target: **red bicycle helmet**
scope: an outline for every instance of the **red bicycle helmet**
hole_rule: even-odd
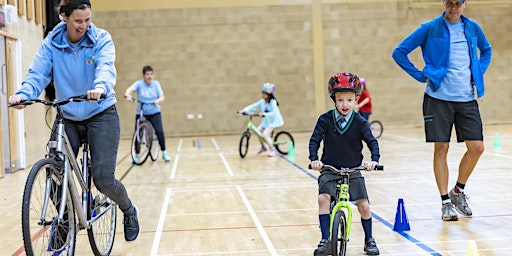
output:
[[[334,75],[329,79],[328,86],[328,91],[331,97],[333,97],[335,92],[344,91],[352,91],[356,93],[356,96],[360,95],[360,94],[362,90],[362,86],[359,79],[356,75],[349,72],[341,72],[339,73]]]

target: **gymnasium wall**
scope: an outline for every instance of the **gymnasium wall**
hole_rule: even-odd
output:
[[[134,81],[141,78],[141,66],[149,64],[155,68],[155,77],[162,85],[167,99],[161,110],[167,136],[175,136],[240,133],[244,126],[244,118],[237,116],[236,111],[261,98],[260,89],[262,83],[273,82],[277,87],[276,95],[285,121],[284,129],[292,131],[311,131],[318,115],[332,107],[325,88],[329,75],[341,71],[351,71],[367,79],[374,106],[373,119],[380,119],[387,126],[422,126],[421,107],[424,85],[417,82],[400,69],[391,58],[392,49],[408,34],[423,22],[440,15],[444,7],[440,0],[409,1],[371,0],[235,1],[215,1],[216,6],[211,6],[212,1],[115,1],[93,1],[93,22],[111,33],[116,44],[118,77],[117,88],[122,125],[122,136],[127,137],[132,134],[135,105],[121,99],[125,89]],[[480,23],[493,47],[494,54],[491,65],[485,76],[487,89],[486,96],[479,100],[484,123],[509,123],[512,119],[511,103],[512,89],[508,84],[510,80],[512,15],[511,1],[485,1],[469,0],[464,14]],[[409,56],[420,69],[424,66],[419,49]]]

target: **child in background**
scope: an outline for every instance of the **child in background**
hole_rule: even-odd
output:
[[[367,120],[369,120],[369,116],[371,115],[372,111],[372,103],[370,94],[366,86],[366,82],[365,78],[360,78],[360,83],[362,84],[363,88],[361,94],[358,99],[357,104],[357,109],[361,116]]]
[[[262,131],[264,141],[260,141],[261,145],[261,150],[257,153],[260,154],[268,150],[269,150],[268,156],[276,156],[279,154],[276,150],[270,137],[274,129],[283,125],[284,121],[279,109],[277,100],[274,95],[275,89],[275,85],[271,83],[266,83],[262,85],[261,91],[262,99],[250,105],[239,111],[239,113],[248,113],[260,110],[259,116],[263,116],[262,122],[258,128]]]
[[[165,162],[170,162],[171,160],[170,156],[166,150],[165,138],[161,114],[161,109],[160,105],[165,101],[164,93],[158,80],[154,80],[154,71],[152,67],[147,65],[142,68],[142,79],[135,81],[131,86],[126,89],[124,97],[130,101],[132,98],[132,94],[136,92],[140,101],[147,104],[142,105],[139,103],[137,107],[135,122],[137,123],[142,106],[144,116],[152,125],[155,129],[156,133],[162,153],[162,157]]]
[[[331,77],[328,84],[328,92],[335,105],[334,109],[330,110],[319,117],[309,142],[309,157],[312,169],[320,171],[324,163],[339,168],[351,168],[361,166],[363,158],[363,140],[371,151],[371,161],[365,164],[366,170],[373,170],[378,163],[380,157],[378,141],[373,136],[367,121],[360,114],[353,110],[355,106],[357,98],[361,91],[361,85],[359,79],[356,75],[346,72],[341,72]],[[321,239],[318,247],[314,252],[315,256],[331,255],[330,236],[330,202],[335,199],[336,181],[340,176],[330,171],[322,171],[318,179],[318,191],[319,219],[321,231]],[[361,223],[365,234],[364,249],[367,255],[379,255],[379,251],[372,235],[372,217],[364,178],[360,172],[351,176],[349,189],[350,201],[356,201],[358,210],[361,216]],[[323,152],[320,160],[317,153],[323,140]]]

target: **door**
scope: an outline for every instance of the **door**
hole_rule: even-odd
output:
[[[2,91],[0,97],[1,102],[2,102],[0,111],[2,120],[2,141],[3,149],[4,169],[8,172],[14,172],[24,167],[24,160],[21,156],[23,127],[22,122],[22,112],[14,109],[9,109],[7,105],[8,96],[13,94],[16,90],[17,76],[16,70],[17,66],[17,41],[15,39],[1,35],[0,38],[0,82],[2,86]]]
[[[6,68],[5,61],[6,57],[5,44],[5,37],[0,35],[0,83],[1,87],[0,96],[1,105],[0,103],[1,133],[2,135],[0,139],[1,143],[1,148],[0,152],[2,157],[4,161],[4,166],[2,169],[2,175],[4,174],[4,170],[10,170],[9,141],[9,130],[7,98],[7,91],[8,93],[6,78]]]

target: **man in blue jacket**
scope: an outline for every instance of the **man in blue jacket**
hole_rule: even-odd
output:
[[[456,210],[461,214],[467,216],[472,215],[464,189],[466,183],[484,150],[482,123],[476,98],[484,96],[484,82],[483,75],[489,66],[492,53],[492,49],[481,28],[477,22],[462,15],[466,5],[466,0],[443,0],[445,11],[438,17],[424,23],[409,35],[394,49],[392,56],[400,67],[419,82],[426,83],[423,105],[426,141],[434,143],[434,153],[433,164],[436,181],[442,200],[442,219],[446,221],[458,221]],[[449,174],[447,160],[450,139],[453,125],[456,129],[457,142],[465,142],[467,151],[462,158],[459,165],[457,182],[454,188],[448,191],[448,182]],[[425,66],[422,70],[418,70],[408,58],[408,54],[421,45]]]

